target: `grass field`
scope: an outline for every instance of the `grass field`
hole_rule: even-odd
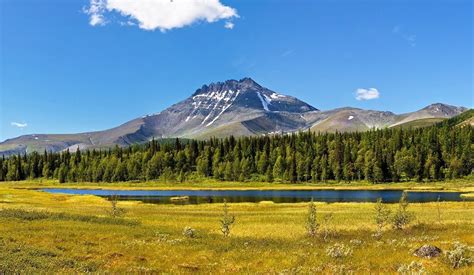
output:
[[[374,184],[366,181],[348,182],[340,182],[330,181],[322,183],[293,183],[243,182],[219,181],[211,179],[182,182],[145,181],[137,182],[101,182],[97,183],[85,182],[73,182],[59,183],[58,180],[48,180],[42,179],[22,181],[2,182],[0,186],[18,188],[80,188],[109,189],[119,189],[126,190],[139,189],[144,190],[149,189],[160,190],[171,189],[175,190],[184,189],[188,190],[191,189],[208,189],[221,190],[225,189],[240,190],[291,189],[291,190],[308,189],[322,189],[367,190],[405,190],[428,191],[451,191],[474,192],[474,178],[467,178],[457,180],[434,182],[407,182]]]
[[[118,207],[125,210],[123,216],[114,218],[110,215],[111,203],[99,197],[52,194],[31,190],[25,188],[46,184],[24,182],[17,185],[10,183],[0,185],[0,273],[107,272],[223,273],[231,272],[244,273],[315,273],[396,273],[400,266],[409,264],[413,261],[420,263],[427,272],[437,274],[474,274],[474,265],[453,269],[444,257],[421,259],[413,255],[414,250],[424,244],[436,245],[444,251],[449,250],[455,240],[474,247],[474,201],[410,204],[409,209],[417,216],[407,229],[400,231],[387,227],[380,239],[374,239],[375,225],[373,221],[374,203],[316,203],[319,222],[331,212],[333,218],[322,225],[316,238],[309,238],[304,230],[308,203],[286,204],[274,204],[269,202],[229,204],[229,211],[237,218],[229,237],[225,238],[220,231],[220,220],[223,210],[223,204],[179,205],[155,205],[136,202],[118,202]],[[328,255],[327,250],[337,244],[341,244],[350,252],[347,256],[335,257]],[[182,233],[186,226],[196,229],[196,238],[185,237]],[[389,204],[392,211],[397,208],[397,204]],[[327,231],[327,238],[322,237]],[[49,182],[48,186],[56,184]]]

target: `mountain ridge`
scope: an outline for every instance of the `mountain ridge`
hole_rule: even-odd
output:
[[[37,151],[55,151],[95,148],[104,148],[117,145],[126,146],[137,143],[142,143],[152,139],[169,138],[175,137],[204,139],[209,137],[242,136],[295,132],[303,130],[308,130],[324,132],[345,131],[364,131],[373,128],[381,128],[392,127],[418,120],[437,118],[444,119],[452,117],[463,112],[467,108],[438,103],[431,104],[417,111],[398,115],[389,111],[366,110],[352,107],[345,107],[322,111],[294,97],[276,92],[262,86],[247,76],[239,80],[230,79],[223,82],[216,82],[204,85],[196,90],[191,96],[157,113],[135,118],[120,125],[106,130],[73,134],[37,134],[25,135],[6,140],[0,143],[0,154],[7,155]]]

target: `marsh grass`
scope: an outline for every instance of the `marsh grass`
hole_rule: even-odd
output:
[[[251,181],[245,182],[236,182],[228,181],[224,182],[207,178],[203,179],[194,179],[193,181],[172,183],[160,181],[142,181],[114,182],[110,183],[106,182],[97,183],[85,182],[74,182],[60,183],[56,180],[38,179],[33,180],[2,182],[1,185],[6,187],[23,188],[40,188],[51,187],[56,188],[60,187],[65,188],[122,189],[124,190],[137,188],[142,189],[217,189],[234,189],[238,190],[257,189],[261,190],[268,189],[339,189],[362,190],[405,190],[428,191],[453,191],[472,192],[461,195],[467,198],[474,198],[474,180],[468,178],[436,182],[403,182],[374,184],[366,181],[344,182],[331,181],[311,183],[302,183],[292,184],[288,183],[262,182]]]
[[[427,243],[440,247],[443,251],[452,250],[451,245],[455,240],[473,247],[474,202],[443,202],[443,224],[437,223],[436,203],[410,203],[410,209],[418,218],[419,222],[410,225],[403,230],[386,229],[382,238],[378,240],[371,238],[376,229],[373,216],[374,203],[315,203],[320,217],[333,212],[332,227],[339,232],[326,243],[322,237],[308,238],[304,222],[308,209],[307,203],[279,204],[237,203],[229,205],[232,214],[238,218],[238,223],[233,225],[231,238],[223,238],[218,223],[223,214],[223,204],[181,205],[156,205],[125,201],[119,203],[127,212],[126,218],[114,218],[104,215],[104,209],[110,208],[110,202],[99,197],[52,194],[30,190],[0,187],[0,201],[7,199],[9,203],[0,203],[0,273],[84,273],[88,272],[111,273],[279,273],[312,273],[339,274],[396,273],[402,264],[408,264],[412,261],[421,262],[428,273],[450,274],[455,271],[461,274],[474,274],[474,266],[466,265],[455,269],[441,257],[429,260],[420,259],[412,255],[415,249]],[[333,258],[325,250],[337,243],[353,251],[345,257]],[[183,229],[186,225],[200,233],[196,239],[183,236]],[[386,204],[391,211],[397,210],[398,204]]]
[[[63,213],[53,213],[45,211],[37,211],[33,210],[31,211],[20,209],[4,209],[0,211],[0,218],[12,218],[27,221],[42,220],[47,219],[59,221],[76,221],[88,223],[109,224],[117,225],[134,226],[138,225],[140,223],[138,221],[119,219],[112,219],[108,217],[101,217],[89,215],[78,215]]]

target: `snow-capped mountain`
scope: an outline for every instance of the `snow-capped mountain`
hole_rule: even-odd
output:
[[[289,131],[297,129],[305,123],[299,114],[317,110],[317,109],[293,97],[277,93],[261,86],[248,77],[239,81],[231,80],[204,85],[189,98],[170,107],[159,114],[145,117],[145,123],[151,126],[158,137],[200,137],[208,135],[216,135],[221,127],[231,128],[235,129],[237,135],[271,131]],[[251,129],[251,127],[243,127],[240,122],[250,122],[255,119],[274,120],[260,129]]]
[[[463,112],[466,108],[440,104],[434,104],[412,113],[397,115],[391,112],[367,110],[348,107],[326,111],[320,111],[312,106],[294,97],[273,91],[263,87],[250,78],[244,78],[240,80],[230,80],[205,85],[195,91],[189,98],[177,103],[158,113],[144,116],[125,123],[117,127],[103,131],[73,134],[42,134],[26,135],[4,141],[0,145],[0,154],[7,155],[35,151],[59,151],[67,149],[73,151],[79,148],[102,148],[116,145],[123,146],[147,141],[153,139],[178,137],[185,138],[196,138],[200,139],[212,137],[241,136],[294,132],[302,130],[324,131],[361,131],[373,128],[391,127],[422,119],[445,119]]]

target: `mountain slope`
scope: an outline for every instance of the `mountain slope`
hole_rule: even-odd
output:
[[[437,117],[433,118],[426,118],[418,119],[402,123],[394,125],[391,127],[398,128],[417,128],[426,127],[434,125],[438,123],[446,120],[446,118],[442,118]]]
[[[117,127],[102,131],[73,134],[40,134],[26,135],[4,141],[0,145],[0,154],[7,155],[36,151],[56,151],[92,148],[105,148],[116,145],[125,146],[150,140],[175,137],[204,139],[212,137],[243,136],[293,132],[309,129],[313,131],[328,132],[363,131],[374,128],[399,127],[409,127],[413,125],[425,125],[427,121],[440,121],[454,116],[463,112],[466,108],[453,106],[437,103],[412,113],[397,115],[391,112],[383,111],[366,110],[348,107],[325,111],[321,111],[294,97],[277,93],[260,85],[250,78],[244,78],[240,80],[230,80],[205,85],[198,89],[188,98],[171,106],[159,113],[145,116],[127,122]]]
[[[277,93],[261,86],[248,77],[239,81],[231,80],[204,85],[190,97],[173,105],[159,113],[145,116],[130,121],[117,127],[103,131],[62,135],[43,134],[39,135],[27,135],[7,140],[0,144],[0,154],[12,154],[46,150],[51,151],[72,150],[90,148],[102,148],[116,145],[123,146],[146,141],[155,138],[179,137],[184,138],[204,138],[213,136],[220,137],[231,135],[238,136],[260,134],[272,132],[287,132],[296,131],[306,125],[306,121],[302,118],[302,114],[309,112],[318,112],[318,110],[310,105],[293,97]]]
[[[450,127],[457,126],[457,127],[474,126],[474,109],[470,109],[460,114],[448,119],[446,119],[442,122],[437,124],[437,125],[442,126],[446,126]]]
[[[428,106],[415,112],[405,114],[400,116],[400,120],[396,123],[392,125],[392,127],[413,121],[418,120],[424,119],[441,118],[450,118],[459,114],[467,110],[466,108],[449,105],[440,103],[436,103]]]
[[[360,131],[364,131],[373,128],[384,128],[391,125],[397,121],[397,115],[391,112],[382,111],[366,110],[355,108],[346,107],[329,111],[330,112],[321,112],[320,116],[326,117],[313,123],[310,129],[313,131],[326,132],[333,132],[337,131],[341,132]]]
[[[239,81],[231,80],[205,85],[194,93],[191,97],[172,106],[158,114],[145,117],[145,128],[150,129],[155,137],[192,137],[204,136],[211,132],[218,136],[223,136],[216,130],[225,125],[253,120],[270,116],[275,123],[262,126],[260,132],[283,131],[293,131],[298,129],[303,122],[298,114],[317,110],[317,109],[293,97],[279,94],[261,86],[248,77]],[[237,131],[235,135],[239,135],[241,131]],[[243,133],[248,134],[244,129]]]

